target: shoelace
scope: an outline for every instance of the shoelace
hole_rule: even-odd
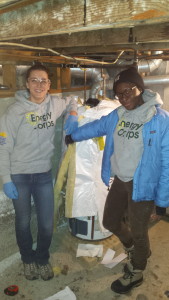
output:
[[[127,259],[130,260],[131,260],[134,252],[134,247],[129,248],[131,249],[124,248],[125,252],[127,255]]]
[[[31,272],[35,271],[35,267],[33,263],[29,263],[31,264],[25,264],[26,271],[29,271],[27,272],[31,271]]]
[[[44,274],[48,273],[49,270],[47,265],[41,265],[40,268],[41,272]]]
[[[128,260],[131,260],[133,256],[134,250],[133,248],[130,252],[129,250],[127,253],[126,252]]]
[[[128,266],[125,270],[125,272],[123,276],[124,279],[128,279],[133,277],[134,275],[134,273],[128,269]]]

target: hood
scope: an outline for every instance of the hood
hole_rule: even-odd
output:
[[[126,116],[128,118],[137,118],[140,122],[144,123],[149,121],[153,116],[155,113],[156,115],[156,106],[160,106],[164,103],[163,102],[159,94],[150,90],[146,89],[142,95],[143,101],[144,99],[144,104],[132,110],[127,110],[124,106],[120,106],[118,109],[118,112],[119,118]]]
[[[20,102],[21,105],[28,108],[28,107],[36,109],[34,108],[36,108],[49,102],[50,98],[50,94],[47,94],[43,102],[39,104],[32,102],[29,100],[30,94],[28,90],[21,90],[16,92],[15,97],[16,101]]]
[[[144,93],[142,95],[143,99],[145,103],[150,102],[151,102],[151,105],[159,106],[163,105],[163,102],[160,95],[156,92],[153,91],[149,89],[145,89]]]

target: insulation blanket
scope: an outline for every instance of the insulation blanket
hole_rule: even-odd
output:
[[[104,231],[102,224],[103,211],[108,190],[101,178],[101,169],[103,152],[100,148],[98,139],[92,139],[76,143],[76,171],[74,191],[73,197],[72,216],[73,217],[97,216],[101,230]],[[79,118],[79,127],[87,123],[106,115],[119,106],[119,101],[102,100],[98,106],[92,108],[86,109],[84,106],[79,108],[78,112]]]

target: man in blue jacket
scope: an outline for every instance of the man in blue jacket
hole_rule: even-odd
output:
[[[119,99],[121,106],[106,116],[85,125],[77,129],[70,135],[66,137],[67,144],[73,142],[106,135],[106,140],[102,165],[102,180],[109,187],[110,176],[114,176],[114,180],[107,197],[105,205],[103,220],[103,226],[113,233],[119,238],[128,254],[129,260],[124,269],[124,275],[112,283],[111,289],[117,293],[124,294],[130,291],[133,287],[138,286],[143,282],[143,271],[146,267],[147,259],[151,255],[148,233],[148,224],[154,205],[165,207],[169,207],[169,113],[160,108],[163,103],[158,93],[145,89],[143,80],[135,66],[121,72],[115,79],[113,88],[117,99]],[[124,217],[127,210],[129,222],[125,222]]]

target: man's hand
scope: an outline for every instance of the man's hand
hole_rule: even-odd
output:
[[[12,181],[11,182],[5,183],[3,186],[3,190],[7,197],[11,199],[17,199],[18,197],[18,192],[16,188],[16,187]]]
[[[74,141],[71,136],[72,135],[66,135],[65,140],[66,145],[68,146],[69,144],[73,144],[74,142]]]

